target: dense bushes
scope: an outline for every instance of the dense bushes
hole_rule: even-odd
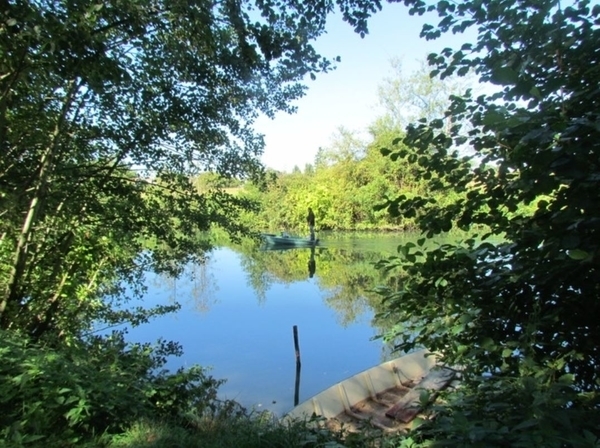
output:
[[[464,367],[462,387],[439,415],[444,416],[420,434],[423,445],[472,446],[566,447],[597,446],[600,440],[600,328],[595,317],[600,315],[599,287],[600,269],[600,147],[599,80],[600,6],[577,0],[562,8],[557,1],[526,0],[452,3],[443,0],[430,7],[419,0],[404,0],[417,13],[436,10],[441,17],[438,27],[426,26],[421,34],[432,39],[447,31],[460,31],[470,28],[478,34],[475,42],[428,57],[435,77],[474,70],[481,80],[497,86],[477,98],[469,92],[454,98],[444,117],[457,124],[445,130],[440,120],[424,120],[409,127],[402,143],[415,149],[431,190],[457,192],[464,196],[445,204],[429,196],[413,199],[401,197],[389,202],[399,213],[416,215],[419,227],[428,237],[457,226],[471,229],[472,236],[460,243],[426,249],[424,241],[399,247],[400,256],[380,264],[390,270],[400,267],[404,280],[402,285],[382,291],[387,310],[383,315],[399,324],[388,336],[403,350],[422,345],[441,354],[448,363]],[[390,148],[388,155],[403,160],[403,147]],[[472,157],[460,157],[461,144],[472,148]],[[474,225],[490,228],[489,233],[476,235]],[[488,238],[493,235],[504,237],[500,242]]]
[[[58,349],[47,345],[34,344],[17,333],[2,331],[0,341],[0,436],[5,446],[63,446],[88,441],[97,436],[122,432],[139,420],[144,418],[161,419],[179,424],[189,423],[193,416],[202,415],[208,406],[214,405],[219,382],[209,377],[199,368],[169,373],[159,371],[164,362],[164,356],[177,350],[172,344],[163,343],[156,347],[145,345],[127,345],[119,333],[62,346]]]

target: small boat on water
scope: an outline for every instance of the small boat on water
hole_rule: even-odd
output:
[[[330,429],[338,431],[358,432],[369,426],[377,428],[387,433],[410,429],[413,419],[423,412],[422,391],[427,391],[432,400],[438,391],[457,381],[456,370],[438,364],[434,356],[430,356],[426,350],[420,350],[381,364],[349,378],[331,387],[293,408],[284,418],[293,420],[310,418],[315,416],[322,417]]]
[[[266,233],[260,234],[267,246],[275,246],[298,247],[313,247],[319,244],[319,239],[311,240],[309,238],[292,236],[285,233],[279,235]]]

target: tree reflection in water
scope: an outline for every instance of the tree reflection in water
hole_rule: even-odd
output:
[[[403,277],[397,272],[390,276],[375,268],[375,263],[390,255],[402,241],[397,237],[327,242],[327,247],[266,251],[254,244],[228,245],[208,254],[204,263],[190,264],[177,280],[160,277],[155,291],[148,288],[145,304],[179,300],[183,307],[176,315],[159,318],[145,328],[139,327],[130,333],[131,340],[149,340],[157,336],[180,342],[184,349],[184,358],[169,363],[169,369],[196,363],[214,367],[215,378],[227,378],[227,382],[221,389],[223,397],[233,398],[250,406],[261,402],[261,407],[283,412],[293,405],[294,383],[292,328],[296,324],[300,332],[303,351],[303,364],[301,397],[306,398],[353,374],[393,357],[393,345],[372,340],[375,336],[393,328],[398,322],[377,317],[383,310],[381,298],[375,291],[376,286],[384,284],[400,285]]]
[[[254,247],[232,248],[240,253],[241,263],[247,275],[249,284],[255,292],[258,301],[264,301],[268,290],[275,284],[289,284],[307,281],[307,269],[309,280],[317,283],[323,294],[323,300],[336,314],[336,320],[342,327],[347,327],[355,322],[366,313],[377,314],[381,309],[381,297],[373,291],[375,287],[384,283],[397,282],[397,279],[387,278],[383,272],[375,268],[374,264],[391,253],[381,250],[367,250],[355,244],[348,247],[272,248],[268,250]],[[397,244],[386,244],[385,247],[396,247]],[[318,273],[316,267],[318,263],[319,267]]]
[[[202,313],[208,312],[211,308],[219,302],[218,294],[219,286],[213,272],[216,268],[215,261],[209,253],[201,263],[191,263],[186,266],[180,276],[176,278],[166,275],[157,275],[152,282],[155,286],[165,291],[169,291],[167,298],[170,303],[180,302],[186,308],[190,308]]]

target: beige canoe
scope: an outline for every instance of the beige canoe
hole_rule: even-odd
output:
[[[306,419],[314,415],[323,417],[334,431],[342,426],[349,431],[361,431],[367,424],[388,432],[395,432],[409,428],[413,419],[422,411],[422,392],[427,391],[432,399],[439,390],[449,385],[456,377],[456,371],[438,365],[435,357],[425,350],[420,350],[381,364],[351,377],[331,387],[293,408],[283,419]]]

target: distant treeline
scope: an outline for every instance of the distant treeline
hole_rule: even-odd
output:
[[[385,209],[377,210],[377,205],[383,203],[387,197],[393,198],[403,194],[407,196],[421,195],[425,193],[426,183],[417,176],[412,164],[402,161],[394,162],[380,153],[381,148],[389,147],[401,131],[392,129],[372,130],[372,141],[365,144],[346,131],[330,149],[320,148],[313,164],[307,164],[302,170],[296,167],[291,174],[268,170],[263,182],[248,182],[243,184],[236,180],[226,181],[211,173],[203,174],[194,180],[199,190],[222,188],[252,200],[257,204],[257,210],[243,214],[244,223],[257,230],[303,230],[306,226],[307,207],[313,208],[317,220],[316,225],[318,230],[372,230],[413,229],[414,217],[394,216]],[[438,194],[436,199],[444,202],[444,197]]]
[[[304,231],[306,227],[306,217],[308,206],[314,210],[317,220],[317,230],[416,230],[415,221],[416,215],[402,215],[392,208],[382,206],[388,198],[407,197],[428,197],[441,205],[453,203],[460,199],[466,200],[463,194],[452,190],[451,186],[440,191],[428,192],[428,182],[419,171],[419,160],[409,147],[404,146],[398,137],[404,133],[398,128],[380,122],[370,129],[370,141],[364,142],[348,131],[342,130],[330,148],[320,148],[312,164],[308,164],[302,169],[297,167],[290,173],[268,170],[262,182],[242,182],[236,179],[228,180],[211,173],[202,174],[193,181],[199,190],[221,189],[250,200],[256,204],[256,209],[242,213],[241,218],[244,224],[257,231]],[[389,148],[406,152],[407,156],[393,160],[383,155]]]

